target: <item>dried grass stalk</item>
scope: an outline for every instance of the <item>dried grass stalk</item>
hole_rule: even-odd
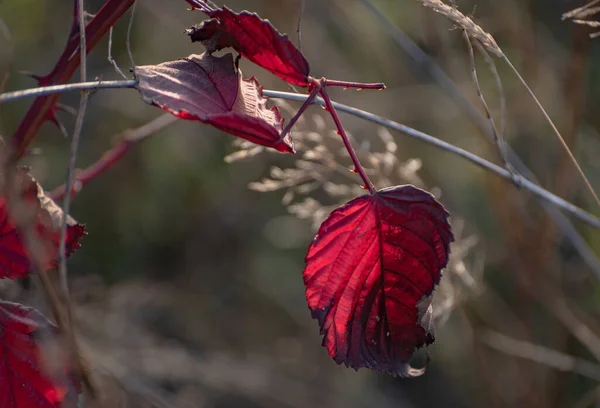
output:
[[[466,32],[469,37],[479,42],[491,53],[499,57],[503,57],[504,55],[502,51],[495,41],[493,37],[473,21],[470,17],[466,16],[457,9],[439,0],[419,0],[424,6],[433,10],[436,12],[441,14],[453,21],[462,29]]]

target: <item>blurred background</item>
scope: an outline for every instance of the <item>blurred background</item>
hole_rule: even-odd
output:
[[[550,217],[533,195],[444,151],[346,115],[341,115],[378,187],[409,183],[431,190],[451,212],[456,238],[450,265],[435,296],[436,343],[428,349],[432,360],[424,377],[404,381],[363,369],[357,372],[335,364],[321,345],[317,322],[312,320],[305,301],[302,275],[304,255],[319,222],[334,208],[360,192],[357,178],[345,171],[349,164],[329,118],[317,107],[311,107],[294,131],[298,153],[295,157],[262,151],[198,122],[177,121],[138,145],[107,173],[85,186],[73,203],[72,214],[90,232],[69,262],[75,317],[83,347],[98,377],[108,407],[381,407],[600,407],[600,233],[574,219]],[[381,92],[331,90],[332,98],[415,128],[501,164],[498,150],[485,133],[487,123],[472,80],[467,43],[451,21],[413,0],[306,0],[302,22],[302,50],[311,64],[313,76],[365,82],[385,82],[387,89]],[[585,3],[578,0],[460,1],[456,5],[492,34],[547,109],[594,186],[600,189],[599,41],[588,38],[594,29],[560,19],[562,14]],[[506,140],[544,187],[597,215],[599,211],[542,115],[515,76],[501,60],[495,60],[503,86],[501,94],[486,61],[478,54],[476,60],[481,87],[498,125],[501,121],[501,95],[506,98]],[[66,41],[72,17],[72,1],[0,0],[0,75],[10,73],[4,90],[12,91],[36,86],[24,71],[43,74],[51,70]],[[191,43],[183,31],[204,18],[199,12],[188,12],[186,2],[138,0],[130,41],[136,65],[154,64],[204,51],[201,45]],[[135,90],[119,89],[94,92],[88,106],[76,167],[86,168],[114,144],[116,135],[149,122],[163,113],[143,102]],[[24,160],[47,191],[64,183],[70,141],[51,123],[44,124],[32,147],[38,148]],[[255,11],[295,39],[301,4],[300,0],[229,0],[230,9]],[[14,131],[33,100],[23,99],[0,106],[0,133],[6,140]],[[88,57],[88,78],[121,79],[109,63],[106,37]],[[2,297],[28,302],[46,310],[34,280],[32,287],[2,282]],[[130,66],[125,43],[130,12],[114,28],[112,55],[125,73]],[[266,89],[291,91],[285,83],[242,60],[244,76],[255,75]],[[288,119],[299,104],[273,100]],[[77,108],[79,96],[75,93],[62,95],[60,103]],[[60,120],[71,134],[75,116],[59,111]],[[85,1],[92,14],[104,3],[100,0]],[[426,64],[414,44],[432,59]]]

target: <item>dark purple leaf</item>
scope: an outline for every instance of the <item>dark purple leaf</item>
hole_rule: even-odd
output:
[[[283,122],[277,107],[268,108],[267,103],[268,99],[262,95],[262,88],[254,78],[243,80],[241,71],[236,69],[231,53],[218,58],[206,53],[200,55],[192,55],[183,59],[160,64],[135,67],[135,74],[139,81],[138,88],[143,98],[147,103],[155,105],[184,119],[195,120],[212,125],[224,131],[252,142],[284,152],[294,153],[293,145],[290,135],[282,138]]]

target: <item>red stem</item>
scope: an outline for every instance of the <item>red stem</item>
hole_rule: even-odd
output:
[[[348,88],[356,88],[359,90],[367,89],[382,90],[386,88],[385,84],[381,83],[366,83],[352,82],[326,79],[324,86],[334,86]]]
[[[283,130],[281,134],[282,139],[287,135],[300,117],[308,107],[308,106],[312,104],[317,95],[320,91],[322,87],[320,81],[315,83],[311,83],[312,90],[308,97],[299,109],[295,115],[291,118],[289,123]]]
[[[94,163],[84,170],[78,171],[75,175],[75,180],[70,194],[74,196],[89,182],[105,172],[119,162],[132,147],[160,131],[167,126],[177,121],[177,117],[167,113],[136,129],[125,131],[115,138],[119,141],[114,147],[107,151]],[[55,201],[62,200],[66,193],[66,184],[58,187],[47,195]]]
[[[99,160],[83,171],[76,173],[71,194],[72,197],[76,195],[83,187],[87,183],[101,174],[117,163],[130,149],[135,143],[132,141],[126,139],[112,149],[106,152]],[[61,185],[47,195],[56,202],[57,202],[63,199],[66,193],[66,185]]]
[[[22,157],[42,125],[53,113],[59,94],[38,97],[31,106],[12,137],[10,153],[7,164],[14,164]],[[86,37],[87,53],[93,48],[136,0],[108,0],[86,26]],[[79,34],[73,32],[67,44],[54,68],[48,75],[38,78],[41,84],[63,84],[67,83],[80,65]]]
[[[359,174],[364,183],[364,188],[369,190],[371,195],[376,195],[376,190],[373,184],[368,177],[357,156],[351,144],[339,117],[324,86],[320,91],[321,95],[325,101],[326,107],[335,123],[338,133],[342,139],[344,145],[350,156],[355,168],[354,171]],[[322,80],[324,83],[326,80]]]

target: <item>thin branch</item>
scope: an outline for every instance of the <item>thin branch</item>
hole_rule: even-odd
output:
[[[470,101],[456,84],[436,62],[426,53],[403,31],[398,27],[370,0],[356,0],[363,4],[375,17],[400,49],[404,52],[407,58],[405,60],[413,70],[415,76],[427,76],[433,80],[450,99],[454,101],[459,108],[485,136],[493,140],[492,132],[488,122],[480,112]],[[590,246],[577,230],[567,216],[546,200],[540,199],[540,204],[557,225],[563,235],[573,246],[596,277],[600,281],[600,261]],[[520,174],[535,183],[539,182],[536,177],[523,162],[517,154],[507,145],[507,154],[510,162]],[[345,11],[344,5],[338,4],[339,11]]]
[[[58,257],[60,282],[63,296],[66,307],[66,327],[63,328],[65,331],[71,347],[75,362],[79,363],[81,360],[78,346],[73,327],[71,306],[68,282],[66,252],[67,220],[70,208],[70,197],[68,194],[63,201],[63,211],[61,223],[61,228]],[[67,189],[70,191],[73,182],[72,177],[74,170],[76,157],[89,95],[87,90],[82,90],[80,100],[79,109],[72,138],[70,156],[66,179]],[[85,83],[87,79],[87,61],[85,22],[85,13],[84,0],[78,0],[78,21],[79,29],[80,81]],[[79,367],[79,373],[92,399],[95,399],[97,393],[89,374],[84,367]]]
[[[338,103],[332,102],[335,109],[400,132],[468,160],[475,164],[508,180],[513,180],[513,176],[509,171],[465,150],[427,134],[385,118],[359,109]],[[519,174],[516,178],[520,187],[530,191],[545,202],[561,209],[573,215],[580,220],[595,228],[600,229],[600,219],[586,211],[551,193]],[[268,97],[304,102],[308,99],[307,95],[268,90],[264,90],[263,94]],[[136,81],[114,81],[118,88],[132,88],[136,86]],[[563,228],[574,228],[567,223],[568,219],[557,219],[557,223]],[[325,101],[318,96],[312,103],[325,106]],[[593,261],[594,253],[590,250],[586,255],[588,261]],[[59,90],[54,89],[54,93],[64,90],[71,90],[70,86],[64,86]],[[89,83],[84,89],[93,89],[97,83]],[[577,244],[584,245],[585,241],[581,241]],[[597,276],[600,280],[600,272]]]
[[[129,22],[127,31],[126,44],[127,49],[129,58],[130,59],[131,69],[135,69],[135,64],[133,55],[131,47],[131,34],[135,13],[137,4],[137,0],[134,0],[133,6],[132,7],[131,14]]]
[[[4,93],[0,94],[0,104],[28,97],[37,97],[73,91],[101,89],[126,88],[132,88],[137,84],[137,80],[127,80],[123,81],[98,81],[60,85],[47,86],[18,91]]]
[[[468,36],[476,40],[491,53],[506,62],[529,93],[556,135],[582,178],[587,188],[594,198],[600,208],[600,199],[565,141],[548,114],[540,102],[526,82],[508,58],[499,47],[492,36],[475,23],[470,17],[466,16],[453,6],[449,6],[440,0],[419,0],[424,6],[432,10],[441,14],[455,23],[465,31]]]
[[[526,359],[563,371],[576,373],[596,381],[600,381],[600,365],[578,358],[541,346],[525,341],[517,340],[494,331],[488,330],[482,332],[477,336],[478,340],[495,349],[505,354]]]
[[[68,315],[68,323],[72,333],[71,318],[71,311],[70,298],[68,286],[66,259],[66,248],[67,218],[70,211],[70,197],[66,197],[63,201],[63,214],[61,222],[61,230],[58,257],[59,261],[60,281],[67,307]],[[67,170],[66,181],[67,189],[70,190],[73,182],[72,177],[74,170],[78,147],[83,125],[89,94],[87,90],[82,90],[80,100],[79,108],[75,123],[70,152],[69,162]],[[85,83],[87,79],[87,61],[85,26],[85,13],[84,0],[78,0],[78,14],[80,46],[80,82]]]
[[[302,20],[305,9],[305,0],[300,0],[301,2],[298,19],[296,32],[297,32],[298,45],[298,49],[302,52],[302,39],[301,30]]]
[[[108,43],[108,62],[114,67],[116,71],[123,79],[127,80],[128,78],[122,71],[119,67],[117,63],[112,56],[112,42],[113,32],[113,28],[112,26],[109,30]]]
[[[468,47],[472,78],[479,98],[484,109],[487,119],[489,120],[492,131],[493,138],[504,166],[507,169],[512,170],[512,167],[509,162],[506,152],[504,134],[499,132],[497,128],[494,120],[480,86],[476,66],[473,48],[472,41],[468,34],[464,31],[464,37]],[[497,81],[500,92],[502,90],[502,86],[492,61],[492,64]],[[479,49],[485,53],[485,48],[482,47]],[[504,119],[503,121],[502,132],[504,132]]]
[[[0,37],[4,37],[4,43],[7,44],[3,47],[5,51],[3,57],[7,61],[4,65],[6,66],[0,66],[0,93],[3,92],[10,75],[10,69],[12,65],[12,61],[14,52],[14,43],[9,30],[5,23],[3,19],[0,18]]]
[[[74,183],[71,189],[71,196],[76,195],[86,184],[105,172],[118,162],[131,148],[164,128],[178,120],[179,119],[169,113],[165,113],[146,124],[138,128],[130,130],[126,130],[116,137],[119,142],[111,149],[103,154],[101,158],[84,170],[76,174]],[[67,186],[63,185],[58,187],[47,195],[55,201],[63,199],[67,190]]]
[[[465,150],[427,134],[385,118],[359,109],[338,103],[332,102],[335,109],[400,132],[468,160],[484,169],[510,181],[514,180],[512,174],[507,170]],[[527,179],[519,175],[517,181],[520,187],[527,190],[546,201],[559,208],[570,213],[582,221],[600,230],[600,219],[580,208],[553,194]],[[265,90],[263,94],[269,97],[278,98],[303,102],[307,99],[307,95],[302,95],[284,92]],[[321,98],[315,98],[314,103],[325,107],[325,101]]]
[[[507,109],[506,104],[506,96],[505,96],[503,84],[494,61],[485,48],[480,43],[476,42],[475,44],[485,61],[488,65],[493,77],[494,77],[499,94],[500,100],[500,113],[501,119],[500,132],[498,135],[501,143],[505,162],[512,166],[508,157],[510,148],[508,145],[506,138],[507,121],[506,116]]]
[[[126,41],[126,45],[130,62],[132,67],[135,67],[133,56],[131,49],[130,43],[131,31],[133,23],[137,1],[134,1],[132,8],[131,14],[128,27]],[[108,48],[108,60],[114,67],[117,72],[126,80],[128,80],[128,78],[118,66],[116,62],[112,57],[111,53],[112,49],[112,43],[113,27],[111,27],[109,31]]]

